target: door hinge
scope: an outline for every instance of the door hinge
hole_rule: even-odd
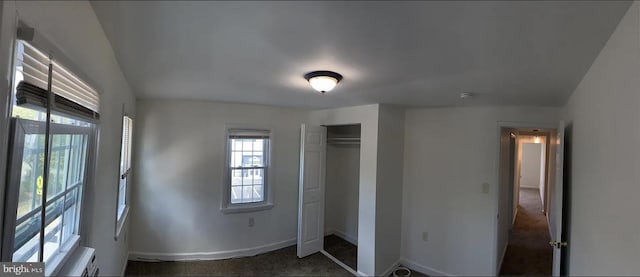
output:
[[[568,245],[568,243],[567,242],[551,241],[548,243],[553,247],[559,248],[563,247],[567,247]]]

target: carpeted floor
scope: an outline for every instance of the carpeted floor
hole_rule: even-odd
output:
[[[357,246],[335,235],[329,235],[324,238],[324,250],[328,253],[348,266],[353,269],[357,271]]]
[[[502,267],[500,271],[500,275],[551,275],[552,263],[552,249],[549,244],[550,238],[547,220],[542,210],[542,204],[538,189],[523,189],[520,190],[520,202],[516,219],[508,244]]]
[[[238,276],[351,276],[351,274],[322,254],[318,253],[309,256],[302,259],[297,258],[296,253],[296,246],[293,246],[251,257],[211,261],[169,262],[145,262],[129,261],[126,270],[126,276]]]

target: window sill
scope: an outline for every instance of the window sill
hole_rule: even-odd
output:
[[[120,218],[120,220],[117,220],[116,224],[116,228],[115,232],[114,239],[115,240],[117,241],[120,236],[125,225],[128,217],[129,208],[127,205],[124,209]]]
[[[275,206],[274,205],[273,203],[262,203],[258,204],[242,204],[230,205],[226,207],[221,208],[221,212],[225,214],[242,213],[253,212],[267,210],[271,209]]]
[[[80,237],[77,235],[73,235],[68,242],[59,249],[57,254],[48,261],[45,265],[45,276],[55,276],[65,264],[71,255],[78,246]]]

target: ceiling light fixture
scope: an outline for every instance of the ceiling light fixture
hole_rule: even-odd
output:
[[[307,73],[303,76],[308,81],[312,88],[319,92],[324,93],[332,90],[343,77],[339,74],[335,72],[329,71],[315,71]]]

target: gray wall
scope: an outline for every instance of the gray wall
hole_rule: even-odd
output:
[[[497,243],[498,181],[499,135],[498,122],[504,121],[538,123],[556,125],[559,115],[559,108],[515,107],[467,107],[461,108],[439,108],[411,109],[407,111],[405,121],[404,150],[403,213],[402,217],[403,233],[402,239],[403,257],[413,264],[419,265],[430,274],[479,275],[494,275],[498,257]],[[490,193],[482,193],[482,182],[490,183]],[[429,232],[429,242],[422,241],[422,232]]]
[[[333,145],[329,144],[327,147],[326,158],[325,213],[325,232],[334,232],[339,235],[352,242],[357,243],[358,231],[359,180],[360,162],[360,145]]]
[[[278,243],[293,244],[296,236],[297,221],[298,177],[300,126],[306,115],[305,111],[294,109],[262,106],[195,101],[157,100],[139,100],[137,109],[138,114],[134,131],[137,139],[134,147],[136,155],[132,215],[136,219],[132,222],[130,251],[132,258],[148,256],[164,257],[168,259],[179,259],[181,255],[193,258],[199,255],[210,258],[228,251],[259,247],[269,244]],[[224,215],[220,210],[221,193],[224,182],[226,136],[224,124],[238,124],[273,129],[271,149],[272,169],[271,187],[274,191],[274,208],[264,211]],[[249,218],[254,218],[256,226],[248,227]]]
[[[637,275],[640,271],[640,225],[638,221],[640,186],[640,126],[638,122],[640,118],[640,2],[635,1],[571,97],[566,108],[566,118],[573,126],[573,142],[570,149],[572,154],[570,175],[571,211],[569,251],[570,275]]]
[[[541,183],[541,168],[542,156],[541,156],[543,144],[531,143],[522,143],[522,149],[521,178],[520,186],[526,188],[533,188],[540,189]]]
[[[378,160],[376,202],[376,275],[389,274],[390,269],[398,262],[401,256],[402,210],[404,138],[405,109],[389,105],[380,105],[378,135]]]

